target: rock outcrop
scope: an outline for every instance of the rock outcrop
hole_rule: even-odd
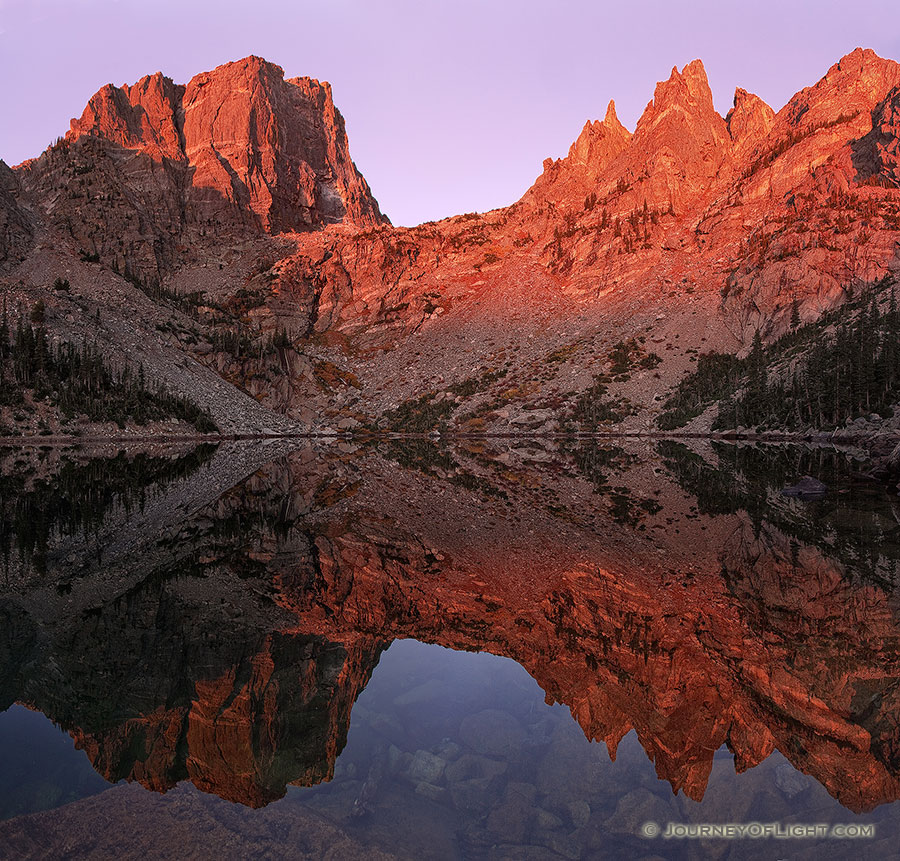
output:
[[[365,181],[350,158],[343,118],[334,105],[330,84],[300,77],[285,80],[282,68],[255,56],[195,76],[186,86],[176,85],[160,73],[146,77],[133,86],[114,87],[109,84],[92,97],[80,119],[74,120],[66,139],[72,143],[84,136],[92,136],[185,168],[185,204],[193,220],[219,220],[223,209],[236,209],[268,232],[300,230],[320,224],[344,222],[362,228],[385,222]]]
[[[19,206],[18,197],[19,190],[16,176],[2,160],[0,160],[0,268],[17,264],[24,259],[32,244],[33,238],[33,229],[29,218]]]
[[[733,107],[726,116],[726,125],[734,146],[735,158],[738,163],[760,146],[771,130],[774,120],[774,111],[759,97],[741,88],[736,88]]]
[[[131,86],[106,85],[91,98],[81,117],[74,120],[65,138],[22,168],[23,181],[50,222],[74,238],[79,249],[128,275],[157,282],[197,256],[188,252],[196,244],[214,245],[224,237],[316,229],[338,223],[364,229],[387,221],[350,157],[343,117],[334,105],[330,85],[308,78],[285,79],[282,68],[253,56],[195,76],[187,85],[178,85],[158,72]]]
[[[669,79],[657,85],[653,98],[639,120],[628,152],[621,155],[619,163],[611,166],[629,186],[636,186],[634,194],[651,207],[663,210],[671,208],[682,214],[708,194],[710,187],[724,178],[722,172],[730,157],[730,141],[725,122],[713,106],[712,95],[702,62],[695,59],[680,72],[674,67]]]
[[[587,121],[578,138],[572,145],[566,158],[554,161],[550,159],[545,160],[543,173],[526,195],[526,200],[534,200],[537,205],[571,196],[576,196],[582,192],[596,196],[596,186],[601,175],[629,143],[632,135],[620,122],[616,113],[615,104],[611,99],[603,121]]]

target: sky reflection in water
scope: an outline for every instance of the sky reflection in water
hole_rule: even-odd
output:
[[[481,452],[284,452],[275,460],[245,449],[119,461],[113,469],[88,463],[16,482],[6,461],[4,571],[1,705],[17,700],[43,710],[75,736],[87,756],[46,720],[16,705],[0,716],[0,835],[18,855],[55,853],[63,840],[87,839],[101,799],[108,818],[120,808],[140,812],[142,828],[89,839],[132,849],[194,839],[198,851],[236,838],[247,856],[277,851],[302,824],[309,856],[339,846],[342,858],[379,850],[400,857],[707,857],[712,845],[721,857],[847,857],[848,841],[650,841],[640,834],[645,822],[873,822],[877,837],[852,843],[854,856],[885,858],[897,842],[896,686],[896,502],[849,479],[852,467],[829,455],[735,452],[584,446],[577,450]],[[833,486],[829,497],[810,506],[781,498],[776,489],[813,467]],[[53,505],[53,488],[83,486],[88,473],[108,492]],[[179,836],[178,826],[206,820],[201,836]],[[14,817],[54,807],[53,820]],[[134,782],[169,793],[162,796],[135,789]]]

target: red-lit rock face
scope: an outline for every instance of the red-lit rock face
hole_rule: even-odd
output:
[[[273,232],[302,229],[317,223],[347,222],[364,228],[384,221],[366,184],[350,159],[343,119],[333,104],[330,86],[306,77],[285,80],[281,68],[253,56],[196,76],[185,86],[177,85],[157,72],[134,85],[117,88],[109,84],[92,97],[81,118],[73,121],[67,140],[74,142],[86,134],[146,154],[156,161],[168,160],[187,168],[185,202],[195,220],[218,219],[221,210],[230,206],[256,217],[261,228]]]
[[[533,200],[538,204],[559,199],[567,194],[576,195],[587,189],[593,189],[605,170],[627,146],[633,135],[618,121],[614,101],[610,101],[603,121],[586,122],[581,134],[572,145],[566,158],[555,161],[547,159],[544,165],[544,171],[526,195],[526,200]]]
[[[761,145],[771,130],[774,120],[774,111],[759,97],[741,88],[737,88],[734,97],[734,105],[726,117],[726,123],[732,142],[736,161],[741,161]]]
[[[477,216],[457,217],[411,229],[382,229],[361,234],[307,237],[280,270],[283,287],[298,294],[297,306],[320,332],[337,330],[402,350],[410,333],[449,332],[451,320],[473,332],[475,319],[508,318],[510,304],[570,328],[573,340],[599,327],[578,329],[574,321],[601,311],[612,332],[617,324],[657,326],[659,313],[680,313],[693,306],[709,327],[710,340],[734,350],[759,327],[770,333],[784,330],[795,298],[805,319],[842,300],[848,282],[874,282],[895,267],[894,246],[900,231],[900,201],[894,179],[897,144],[894,110],[900,65],[857,50],[836,64],[819,83],[800,92],[776,115],[761,99],[739,88],[726,120],[715,111],[703,66],[697,60],[660,83],[632,135],[619,124],[612,104],[603,122],[587,123],[565,159],[545,162],[543,174],[517,204]],[[439,320],[431,314],[436,303],[452,313]]]
[[[286,330],[302,354],[326,344],[353,392],[315,380],[315,361],[289,360],[277,375],[208,351],[192,356],[269,407],[303,421],[377,420],[400,403],[487,372],[507,371],[483,400],[458,411],[457,417],[501,399],[511,408],[567,412],[622,338],[646,337],[662,360],[657,370],[609,392],[629,399],[634,411],[620,423],[627,431],[651,428],[667,391],[691,368],[692,351],[740,352],[759,329],[765,339],[787,330],[795,305],[804,323],[844,301],[848,291],[896,271],[900,220],[897,107],[900,65],[857,49],[776,113],[754,94],[738,89],[726,118],[716,112],[702,62],[695,60],[660,83],[632,134],[621,125],[611,103],[602,121],[587,122],[565,158],[545,161],[543,172],[517,203],[485,213],[461,215],[407,229],[389,227],[349,156],[343,124],[326,83],[284,78],[279,68],[253,57],[198,75],[182,87],[157,74],[128,87],[106,87],[95,95],[65,140],[17,170],[20,197],[0,196],[0,210],[19,259],[32,247],[23,226],[31,216],[50,230],[60,254],[99,260],[109,270],[183,294],[202,293],[215,305],[239,311],[227,324],[267,338]],[[33,252],[32,271],[59,267],[59,259],[46,260],[50,239]],[[512,420],[487,410],[478,429],[509,430]],[[546,361],[562,349],[566,362]]]
[[[108,83],[90,99],[80,118],[72,120],[67,138],[73,141],[84,135],[90,135],[107,140],[126,149],[141,149],[159,161],[165,158],[180,162],[184,154],[178,114],[185,87],[176,85],[160,73],[145,77],[132,86],[116,87]]]
[[[420,228],[368,231],[384,222],[366,184],[350,160],[342,118],[334,106],[329,86],[307,78],[284,79],[280,68],[254,57],[222,66],[180,87],[158,73],[128,87],[106,86],[94,96],[66,138],[71,145],[89,137],[125,150],[116,156],[129,198],[144,197],[150,220],[165,207],[157,232],[181,231],[184,222],[249,222],[273,232],[337,222],[363,229],[363,234],[339,233],[324,242],[330,266],[320,266],[322,239],[304,239],[295,263],[283,266],[285,290],[299,270],[316,293],[302,301],[314,305],[317,329],[408,331],[421,324],[425,293],[434,290],[449,297],[472,281],[517,284],[524,269],[544,289],[591,297],[621,287],[648,299],[665,286],[690,286],[745,298],[733,303],[735,315],[746,316],[747,294],[764,299],[764,315],[777,318],[794,296],[835,301],[847,277],[872,281],[888,267],[895,231],[894,194],[889,188],[897,137],[889,95],[900,82],[900,66],[858,49],[833,66],[821,81],[797,94],[777,115],[757,97],[739,88],[727,119],[716,113],[702,62],[692,62],[660,83],[632,135],[618,122],[612,102],[603,121],[587,123],[565,159],[545,163],[545,171],[517,205],[466,220],[450,219]],[[27,183],[42,198],[54,195],[51,211],[58,216],[63,203],[49,178],[55,161],[47,156],[26,166]],[[101,230],[112,214],[97,212]],[[178,264],[162,259],[163,270]]]

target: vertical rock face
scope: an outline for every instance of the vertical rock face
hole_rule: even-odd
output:
[[[622,157],[628,161],[622,165],[625,181],[639,185],[643,197],[649,205],[664,208],[669,204],[681,211],[708,188],[730,156],[730,140],[724,120],[715,110],[705,70],[700,60],[693,60],[679,73],[674,67],[668,80],[658,83],[653,97],[638,122],[631,147]]]
[[[868,182],[890,188],[900,188],[900,87],[895,87],[872,113],[872,131],[853,144],[853,163],[857,170],[857,177],[860,181]]]
[[[6,263],[15,263],[22,259],[32,243],[33,231],[29,220],[18,204],[18,185],[15,175],[4,162],[0,159],[0,268]]]
[[[88,135],[185,170],[180,178],[189,220],[222,221],[237,211],[269,232],[303,229],[322,223],[348,222],[365,228],[385,221],[365,181],[350,158],[343,118],[333,103],[330,86],[308,78],[285,79],[282,69],[255,56],[195,76],[186,86],[177,85],[159,73],[146,77],[133,86],[105,86],[91,99],[81,118],[73,121],[67,139],[71,144]]]
[[[86,134],[103,138],[126,149],[140,149],[157,160],[168,159],[180,161],[184,156],[179,117],[180,104],[184,93],[184,87],[175,85],[170,79],[158,73],[146,76],[132,86],[116,87],[108,83],[90,99],[81,117],[73,120],[67,138],[73,141]]]
[[[186,87],[183,101],[185,154],[192,172],[191,182],[194,201],[210,201],[219,196],[255,213],[263,227],[272,232],[308,226],[319,221],[329,223],[344,220],[363,227],[384,221],[365,182],[350,159],[343,119],[333,104],[330,85],[307,78],[284,79],[282,69],[253,56],[194,77]]]
[[[736,88],[733,107],[726,116],[726,124],[735,149],[735,155],[738,160],[750,153],[761,144],[771,130],[774,120],[774,111],[758,96],[741,88]]]

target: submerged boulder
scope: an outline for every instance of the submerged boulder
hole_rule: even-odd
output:
[[[796,484],[782,489],[781,494],[788,497],[809,498],[815,498],[820,497],[826,493],[828,489],[827,485],[813,477],[807,475],[802,477]]]

